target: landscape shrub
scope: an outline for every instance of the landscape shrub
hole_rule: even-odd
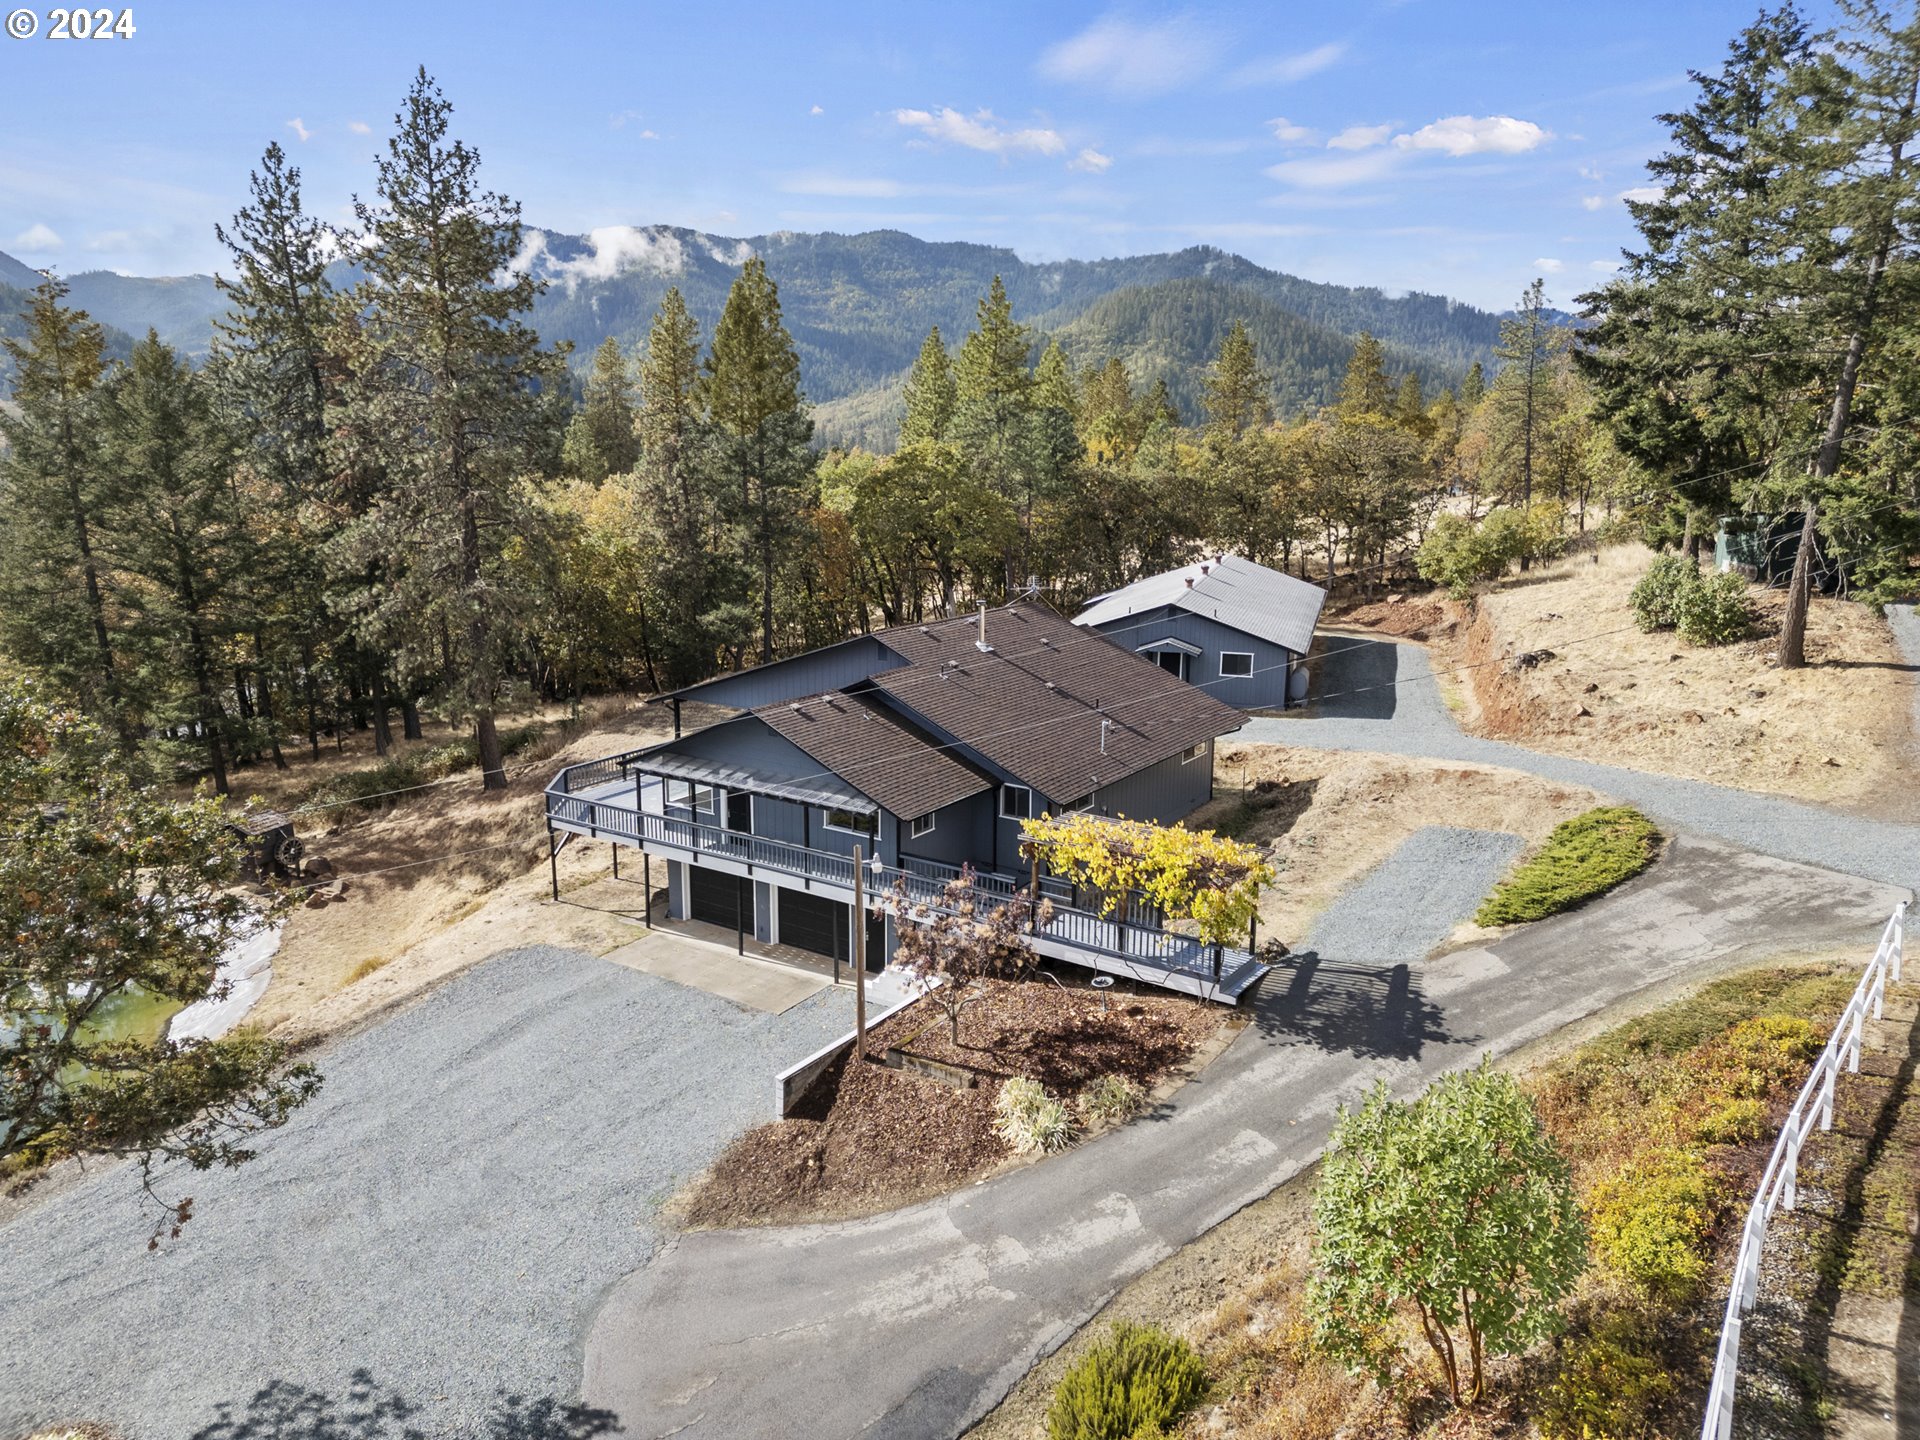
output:
[[[1721,1088],[1731,1095],[1759,1099],[1778,1086],[1791,1085],[1801,1080],[1825,1043],[1820,1029],[1801,1017],[1773,1015],[1739,1021],[1718,1040],[1702,1048],[1700,1060],[1720,1077]]]
[[[1629,602],[1638,628],[1647,633],[1675,629],[1679,622],[1679,602],[1682,591],[1691,583],[1697,583],[1699,576],[1698,568],[1691,560],[1679,555],[1657,556],[1630,592]]]
[[[1082,1091],[1079,1102],[1082,1113],[1090,1123],[1118,1123],[1131,1117],[1143,1107],[1146,1097],[1140,1085],[1129,1077],[1116,1074],[1106,1074],[1097,1078]]]
[[[1659,832],[1652,822],[1633,807],[1601,807],[1557,825],[1540,851],[1499,884],[1475,914],[1476,923],[1485,926],[1527,922],[1562,911],[1614,887],[1644,870],[1654,858]]]
[[[1676,632],[1683,641],[1697,646],[1713,646],[1731,643],[1746,637],[1752,629],[1752,614],[1748,599],[1748,582],[1738,573],[1727,571],[1701,577],[1696,573],[1695,579],[1681,588],[1676,601]]]
[[[1039,1083],[1029,1078],[1016,1076],[1003,1083],[995,1104],[994,1131],[1018,1153],[1054,1152],[1064,1149],[1073,1141],[1074,1129],[1064,1105],[1049,1096]]]
[[[1455,599],[1466,599],[1476,585],[1497,579],[1518,561],[1549,559],[1563,548],[1564,510],[1544,501],[1523,510],[1504,506],[1490,511],[1478,524],[1462,516],[1444,513],[1434,519],[1417,555],[1416,567],[1423,578],[1445,586]]]
[[[1695,1125],[1694,1138],[1698,1143],[1708,1144],[1745,1145],[1758,1140],[1766,1130],[1767,1111],[1763,1101],[1752,1098],[1728,1098],[1721,1101],[1706,1113]]]
[[[1674,1385],[1657,1330],[1643,1311],[1628,1308],[1605,1316],[1591,1332],[1567,1343],[1556,1373],[1547,1388],[1536,1422],[1544,1440],[1640,1440],[1660,1434],[1660,1409],[1673,1395]]]
[[[1047,1415],[1048,1440],[1131,1440],[1161,1432],[1200,1399],[1206,1388],[1206,1371],[1199,1357],[1185,1341],[1155,1327],[1120,1320],[1066,1371],[1056,1390]]]
[[[1618,1173],[1595,1188],[1591,1201],[1591,1235],[1595,1255],[1605,1269],[1642,1295],[1678,1303],[1690,1296],[1707,1273],[1710,1260],[1709,1240],[1714,1208],[1712,1180],[1705,1163],[1691,1153],[1671,1148],[1650,1150],[1629,1161]]]

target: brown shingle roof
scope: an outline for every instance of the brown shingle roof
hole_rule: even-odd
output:
[[[883,706],[840,692],[829,692],[786,703],[763,706],[753,712],[763,723],[895,816],[911,819],[994,787],[993,780]]]
[[[1079,628],[1041,603],[1023,601],[986,612],[988,653],[977,649],[978,616],[881,631],[883,642],[909,659],[909,666],[872,676],[871,683],[909,711],[1055,802],[1065,803],[1244,724],[1245,715],[1092,631]]]

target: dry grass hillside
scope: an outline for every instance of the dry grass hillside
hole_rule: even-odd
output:
[[[314,1040],[407,998],[488,954],[519,944],[556,943],[600,952],[630,938],[641,895],[636,875],[610,881],[607,846],[574,843],[560,857],[561,886],[575,905],[541,908],[549,895],[541,792],[553,773],[567,763],[635,747],[671,735],[670,721],[662,712],[621,701],[602,702],[569,727],[551,716],[547,737],[508,763],[509,788],[484,793],[477,771],[467,771],[373,809],[346,805],[294,813],[308,855],[326,858],[343,882],[339,894],[296,907],[287,918],[272,983],[248,1019],[291,1040]],[[363,738],[343,752],[325,752],[318,764],[298,758],[289,772],[253,771],[236,784],[236,801],[250,796],[281,805],[331,772],[372,764]],[[430,728],[420,747],[446,742]]]
[[[1635,626],[1627,597],[1653,555],[1635,544],[1569,560],[1505,583],[1480,599],[1471,612],[1429,597],[1357,611],[1349,620],[1430,640],[1436,670],[1456,672],[1447,688],[1459,699],[1462,724],[1474,733],[1605,763],[1889,814],[1911,804],[1905,781],[1912,765],[1914,672],[1901,658],[1886,622],[1861,604],[1816,597],[1808,621],[1806,669],[1781,671],[1771,661],[1785,596],[1758,586],[1749,590],[1757,621],[1753,638],[1723,647],[1691,647],[1671,633],[1644,634]]]

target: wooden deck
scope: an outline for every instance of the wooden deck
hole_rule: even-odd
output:
[[[851,857],[667,815],[658,808],[659,784],[626,768],[631,756],[617,756],[564,769],[546,790],[546,818],[550,829],[633,848],[724,873],[810,890],[847,903],[854,895]],[[1269,970],[1244,947],[1210,946],[1149,921],[1114,919],[1074,905],[1053,893],[1054,920],[1030,942],[1045,958],[1231,1005],[1239,1002]],[[899,880],[917,905],[937,905],[949,875],[931,872],[925,862],[909,862],[909,869],[883,865],[866,874],[868,897],[887,894]],[[1000,904],[1023,882],[1013,877],[980,874],[975,887],[982,902]],[[832,964],[826,957],[809,956],[809,963]],[[735,942],[734,932],[725,932],[726,944]]]

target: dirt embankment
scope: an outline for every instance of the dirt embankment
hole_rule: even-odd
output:
[[[1342,623],[1428,643],[1444,683],[1463,698],[1462,725],[1473,733],[1599,762],[1903,817],[1911,813],[1912,693],[1917,677],[1902,660],[1886,622],[1866,606],[1816,597],[1807,620],[1807,668],[1782,671],[1772,663],[1785,595],[1759,586],[1748,591],[1757,619],[1752,638],[1722,647],[1691,647],[1669,632],[1643,633],[1634,624],[1628,596],[1653,555],[1635,544],[1580,557],[1510,580],[1468,608],[1429,595],[1355,610]]]

